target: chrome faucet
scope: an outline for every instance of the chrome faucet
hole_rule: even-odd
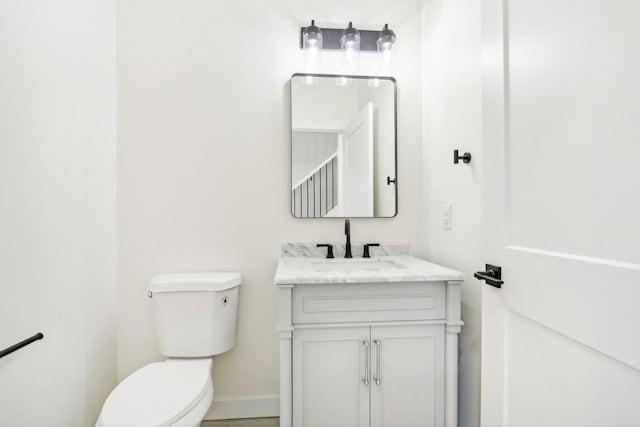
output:
[[[345,258],[352,258],[351,247],[350,223],[349,219],[345,219],[345,234],[346,238],[345,253]]]

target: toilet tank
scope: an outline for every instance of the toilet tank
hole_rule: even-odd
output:
[[[167,357],[208,357],[229,351],[235,343],[238,302],[238,288],[241,282],[241,274],[232,272],[213,272],[209,273],[190,273],[157,275],[151,278],[149,295],[153,308],[159,351]]]

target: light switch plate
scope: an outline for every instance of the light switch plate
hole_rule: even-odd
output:
[[[448,203],[442,206],[442,223],[443,229],[449,230],[452,229],[452,204]]]

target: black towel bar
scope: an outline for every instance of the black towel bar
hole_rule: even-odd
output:
[[[38,333],[30,337],[11,346],[1,351],[0,352],[0,359],[28,345],[36,341],[44,338],[44,335],[39,332]]]

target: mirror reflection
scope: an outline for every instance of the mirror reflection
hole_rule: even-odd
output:
[[[396,166],[396,81],[389,77],[338,76],[320,75],[298,75],[291,78],[292,137],[291,164],[291,207],[293,216],[299,218],[338,217],[393,217],[397,213]]]

